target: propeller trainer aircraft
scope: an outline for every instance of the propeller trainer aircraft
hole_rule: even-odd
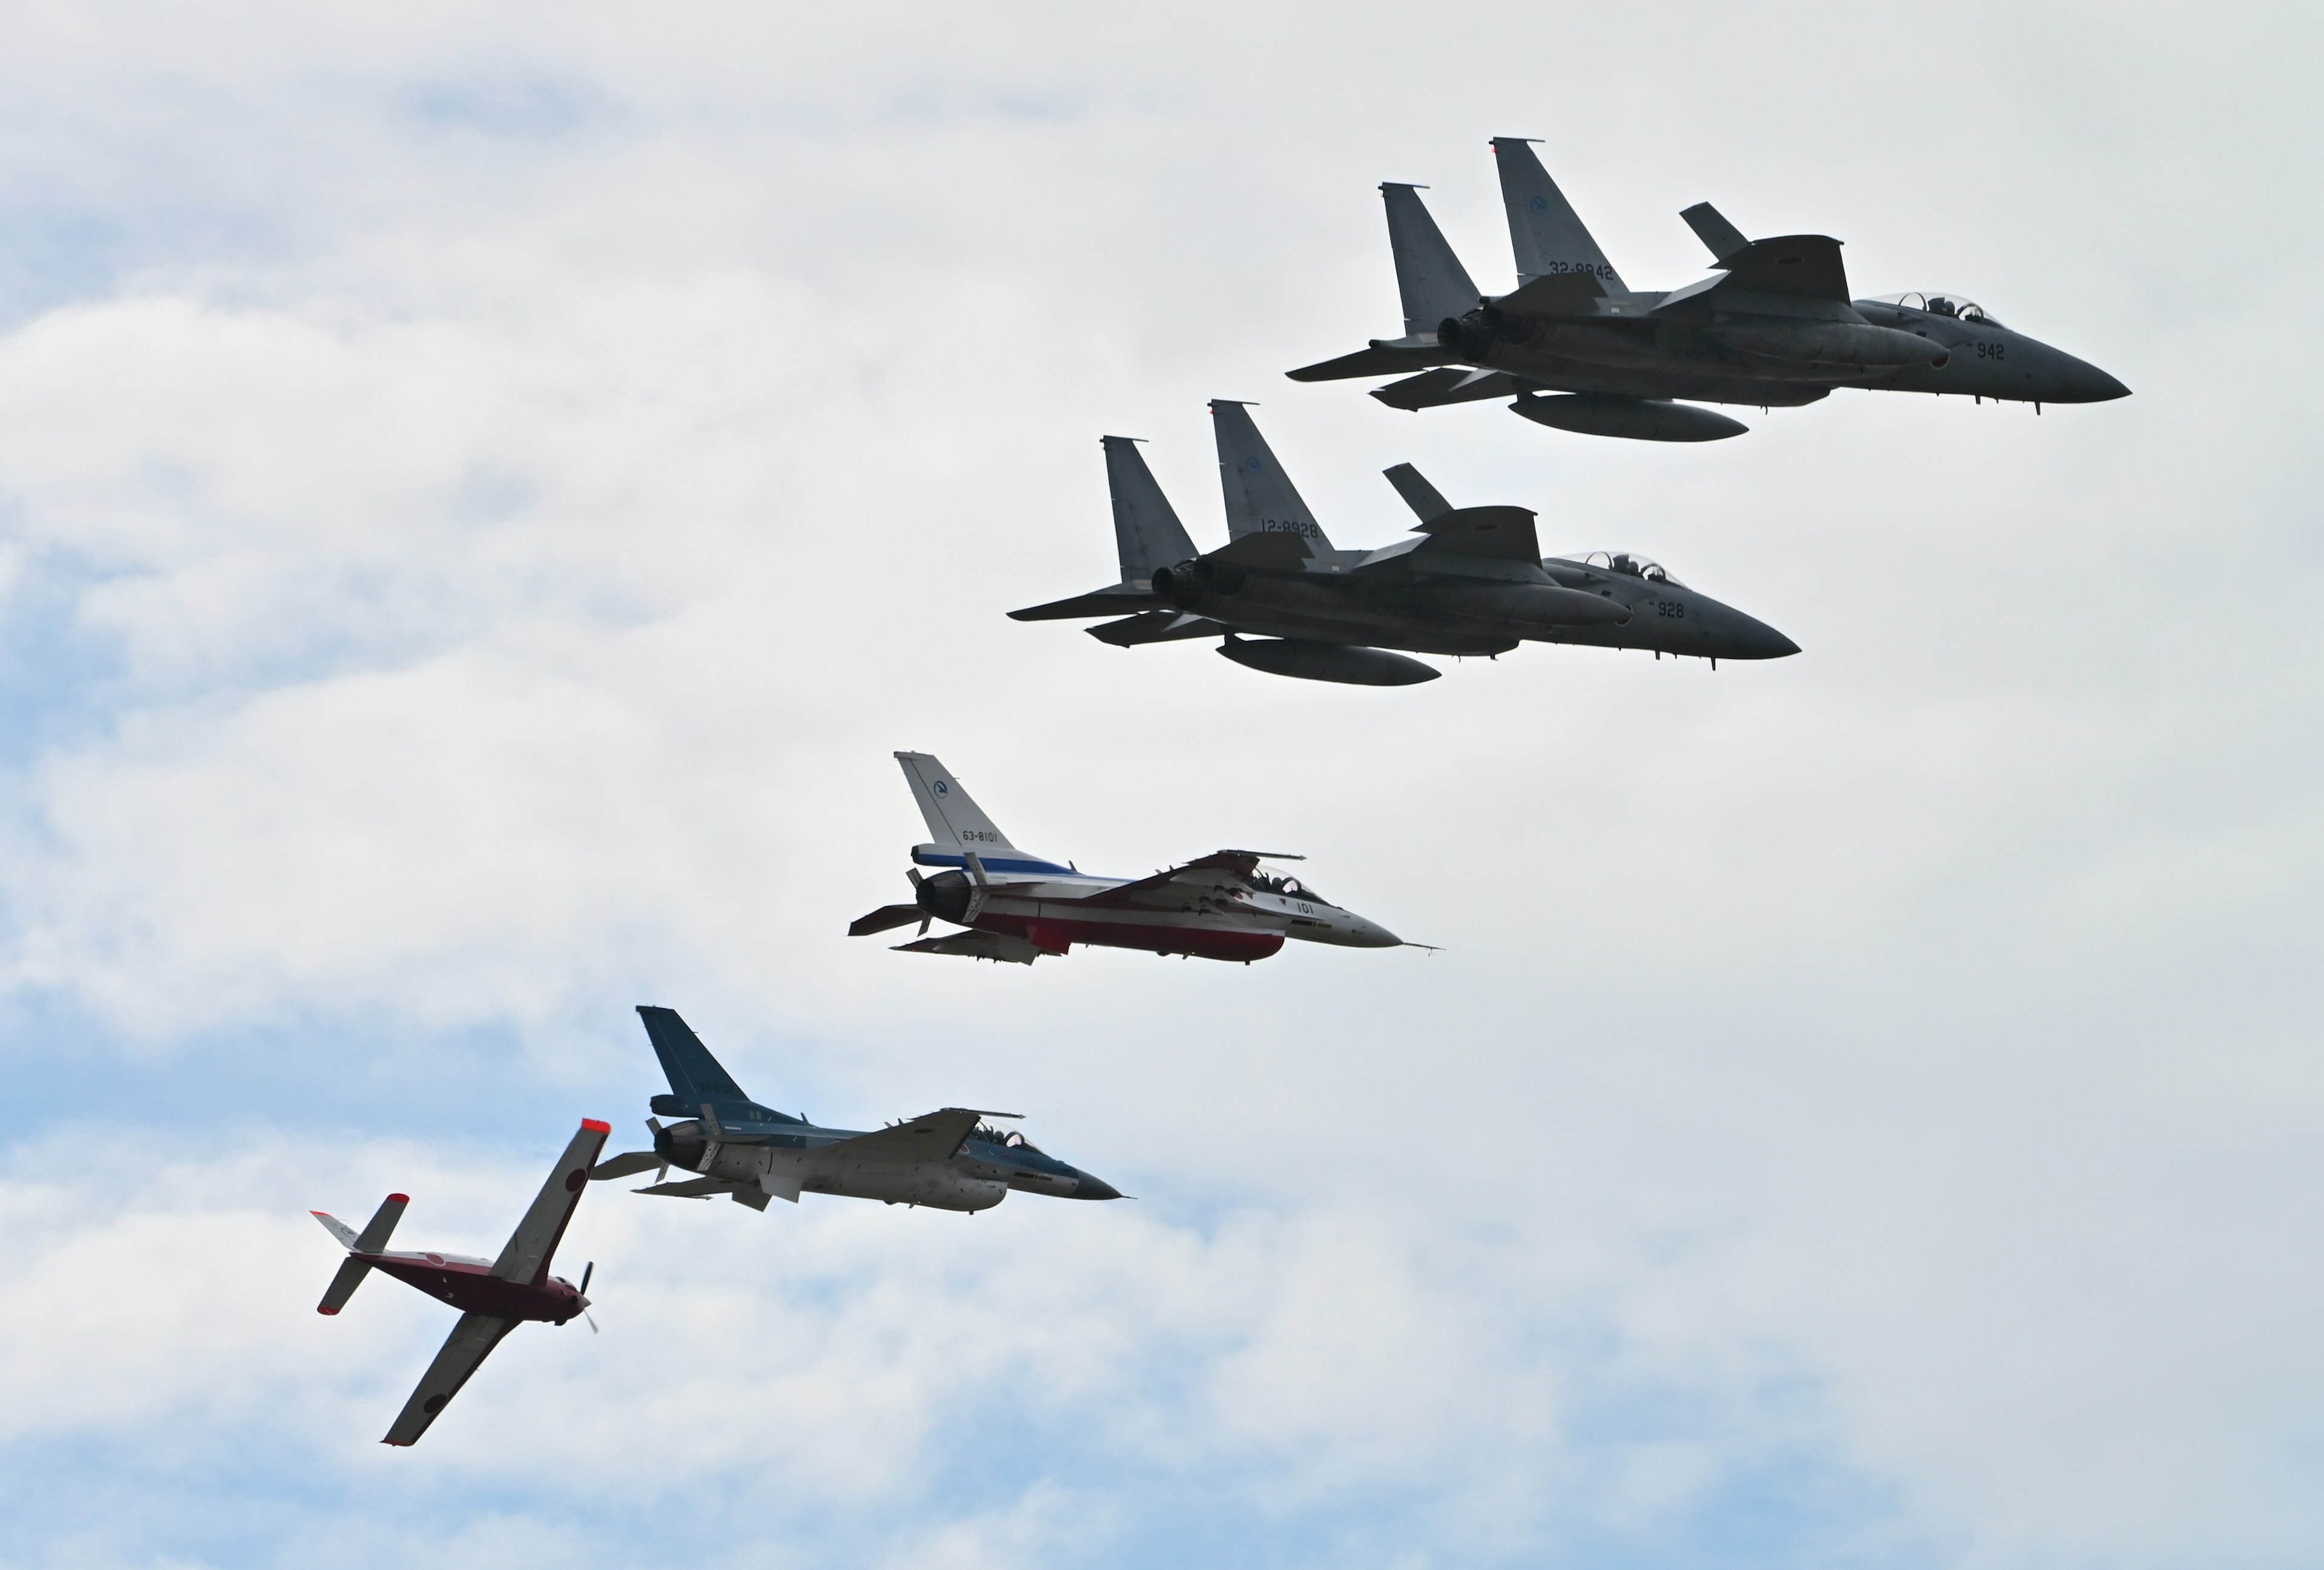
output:
[[[1135,881],[1087,874],[1015,848],[933,755],[899,751],[898,758],[927,824],[931,840],[911,849],[914,904],[886,906],[851,923],[849,936],[868,936],[918,922],[922,937],[898,950],[1029,964],[1042,955],[1062,956],[1076,944],[1248,963],[1275,955],[1287,938],[1360,948],[1399,947],[1404,942],[1385,928],[1323,900],[1296,876],[1261,864],[1263,859],[1302,860],[1277,853],[1224,850]],[[929,924],[937,918],[969,929],[927,937]],[[945,869],[924,877],[920,867]]]
[[[1419,519],[1414,536],[1374,550],[1334,549],[1240,402],[1213,401],[1213,411],[1230,537],[1227,546],[1199,556],[1130,438],[1103,437],[1122,582],[1091,593],[1010,613],[1019,621],[1118,615],[1087,632],[1116,646],[1222,636],[1218,653],[1247,667],[1293,678],[1373,686],[1407,685],[1436,679],[1435,668],[1389,649],[1458,656],[1496,656],[1528,641],[1642,650],[1717,659],[1775,659],[1798,652],[1798,646],[1775,630],[1679,582],[1656,564],[1625,553],[1542,558],[1533,513],[1515,506],[1454,507],[1408,463],[1385,474]]]
[[[594,1179],[611,1180],[654,1169],[657,1182],[635,1193],[703,1199],[722,1194],[761,1212],[777,1196],[796,1204],[803,1193],[825,1194],[971,1213],[998,1205],[1011,1190],[1090,1201],[1122,1197],[1111,1185],[1042,1152],[1018,1133],[998,1131],[983,1120],[1017,1115],[950,1107],[869,1132],[821,1127],[752,1102],[675,1011],[643,1005],[638,1010],[672,1089],[650,1100],[653,1150],[616,1155],[589,1172]],[[664,1182],[671,1166],[699,1176]],[[687,1119],[665,1127],[659,1114]]]
[[[1633,291],[1623,282],[1524,138],[1493,138],[1519,287],[1498,297],[1481,296],[1411,184],[1381,185],[1405,319],[1405,336],[1287,374],[1298,382],[1403,374],[1372,396],[1405,411],[1506,397],[1513,412],[1545,425],[1591,435],[1665,441],[1710,441],[1743,433],[1743,423],[1677,399],[1767,407],[1806,405],[1843,386],[2034,402],[2087,403],[2126,397],[2129,389],[2098,367],[2007,328],[1959,293],[1913,293],[1850,301],[1838,239],[1809,234],[1749,241],[1706,201],[1680,215],[1711,252],[1716,276],[1672,291]]]
[[[561,1325],[590,1306],[586,1292],[595,1262],[585,1270],[578,1288],[549,1274],[550,1261],[611,1128],[605,1122],[586,1119],[496,1260],[434,1251],[388,1251],[386,1245],[409,1201],[403,1194],[390,1195],[360,1233],[325,1212],[311,1212],[348,1252],[318,1307],[322,1315],[337,1316],[372,1270],[380,1270],[462,1309],[461,1317],[383,1439],[388,1445],[412,1445],[502,1339],[519,1324],[531,1319]]]

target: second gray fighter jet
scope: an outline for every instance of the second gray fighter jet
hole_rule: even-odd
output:
[[[1401,686],[1434,679],[1441,672],[1393,649],[1456,656],[1496,656],[1528,641],[1635,649],[1717,659],[1764,660],[1798,653],[1797,645],[1773,628],[1684,586],[1655,563],[1624,552],[1542,558],[1532,512],[1515,506],[1454,507],[1408,464],[1385,473],[1419,519],[1414,537],[1374,550],[1334,549],[1239,402],[1212,402],[1231,540],[1222,550],[1198,554],[1130,438],[1103,437],[1121,574],[1118,586],[1010,614],[1019,621],[1117,616],[1088,630],[1094,638],[1120,646],[1219,637],[1219,654],[1247,667],[1286,677],[1360,685]]]
[[[1625,284],[1523,138],[1493,139],[1519,283],[1510,293],[1482,296],[1410,184],[1381,186],[1405,319],[1404,336],[1287,374],[1299,382],[1402,374],[1372,396],[1406,411],[1480,400],[1509,399],[1512,411],[1544,425],[1591,435],[1664,441],[1708,441],[1743,433],[1741,421],[1677,400],[1767,407],[1809,404],[1844,386],[2031,402],[2084,403],[2126,397],[2129,389],[2099,368],[2008,328],[1961,294],[1931,291],[1851,301],[1838,239],[1810,234],[1749,241],[1707,202],[1681,214],[1712,254],[1715,276],[1671,291],[1636,291]]]

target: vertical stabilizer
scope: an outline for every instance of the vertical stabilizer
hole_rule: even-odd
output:
[[[1462,316],[1480,304],[1478,291],[1416,193],[1419,188],[1407,184],[1384,183],[1381,187],[1404,314],[1406,336],[1434,339],[1443,320]]]
[[[1542,277],[1582,272],[1601,280],[1609,291],[1627,293],[1627,289],[1592,237],[1532,150],[1527,138],[1494,137],[1491,143],[1496,155],[1520,288]]]
[[[663,1007],[640,1004],[638,1011],[675,1096],[690,1108],[711,1099],[750,1100],[676,1011]]]
[[[982,850],[1015,848],[934,755],[898,751],[896,754],[928,828],[931,842],[939,845]]]
[[[1184,562],[1197,554],[1187,534],[1137,448],[1136,438],[1102,437],[1123,583],[1148,586],[1155,569]]]
[[[1328,540],[1240,402],[1216,399],[1209,404],[1213,418],[1227,522],[1231,540],[1255,533],[1289,533],[1306,539],[1314,550],[1331,550]]]

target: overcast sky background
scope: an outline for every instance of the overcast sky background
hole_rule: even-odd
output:
[[[1180,5],[1163,9],[52,5],[0,19],[0,1564],[48,1567],[644,1562],[940,1566],[2297,1566],[2324,1560],[2324,1142],[2314,333],[2319,26],[2308,8]],[[1708,198],[1747,232],[1837,234],[1858,293],[1948,288],[2127,382],[2127,402],[2048,411],[1846,392],[1703,448],[1598,441],[1530,426],[1489,403],[1416,416],[1280,374],[1398,327],[1376,184],[1416,180],[1481,286],[1511,282],[1489,136],[1526,134],[1634,287],[1676,287],[1706,263],[1677,211]],[[1198,544],[1222,538],[1206,398],[1242,397],[1339,543],[1387,543],[1409,520],[1379,470],[1410,459],[1457,502],[1534,506],[1551,550],[1635,549],[1794,637],[1804,654],[1759,668],[1536,646],[1409,690],[1276,681],[1187,643],[1124,652],[1001,614],[1114,577],[1099,434],[1137,435]],[[1016,1199],[974,1218],[828,1199],[753,1213],[590,1192],[560,1260],[595,1261],[602,1334],[525,1329],[416,1450],[377,1444],[450,1316],[391,1282],[318,1317],[337,1251],[303,1213],[413,1196],[401,1242],[493,1251],[581,1115],[632,1146],[658,1078],[632,1005],[677,1006],[761,1101],[853,1127],[951,1104],[1022,1109],[1038,1143],[1140,1197],[1105,1206]],[[895,955],[844,924],[895,898],[919,822],[889,753],[936,751],[1020,845],[1124,874],[1231,844],[1301,850],[1323,892],[1443,953],[1294,950],[1249,969],[1090,951],[1025,970]]]

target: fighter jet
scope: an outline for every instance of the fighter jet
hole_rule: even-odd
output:
[[[404,1194],[391,1194],[360,1233],[324,1212],[310,1212],[348,1252],[317,1309],[323,1316],[337,1316],[371,1270],[380,1270],[462,1309],[462,1316],[383,1441],[401,1447],[414,1444],[503,1337],[521,1321],[546,1321],[561,1326],[576,1315],[586,1316],[592,1261],[577,1287],[549,1273],[551,1260],[611,1128],[603,1121],[585,1120],[496,1260],[438,1251],[388,1251],[386,1246],[410,1200]]]
[[[636,1193],[705,1199],[722,1194],[763,1213],[771,1197],[797,1203],[803,1193],[825,1194],[971,1213],[997,1205],[1011,1190],[1085,1200],[1121,1198],[1111,1185],[1044,1153],[1017,1132],[1001,1131],[983,1120],[1019,1115],[950,1107],[868,1132],[824,1127],[760,1105],[747,1096],[677,1012],[665,1007],[638,1007],[671,1088],[650,1100],[653,1150],[616,1155],[595,1168],[589,1177],[607,1181],[653,1169],[657,1181]],[[666,1182],[670,1166],[701,1176]],[[687,1120],[666,1127],[660,1115]]]
[[[931,837],[911,850],[914,903],[884,907],[851,923],[849,936],[868,936],[918,922],[922,936],[899,950],[1029,964],[1044,954],[1063,956],[1075,944],[1249,963],[1277,953],[1286,937],[1342,947],[1388,947],[1404,944],[1395,934],[1323,899],[1298,877],[1261,861],[1305,859],[1278,853],[1225,850],[1135,880],[1088,874],[1015,848],[933,755],[899,751],[899,759]],[[937,918],[969,929],[927,937],[928,926]],[[924,877],[920,867],[947,869]]]
[[[1103,437],[1122,581],[1086,595],[1009,613],[1016,620],[1121,616],[1087,630],[1093,638],[1121,647],[1185,639],[1223,638],[1217,653],[1255,670],[1299,679],[1376,686],[1407,685],[1436,679],[1438,670],[1391,649],[1460,656],[1497,656],[1529,641],[1643,650],[1717,659],[1754,660],[1791,656],[1799,647],[1775,630],[1681,583],[1656,563],[1626,552],[1541,558],[1533,512],[1511,505],[1455,508],[1408,463],[1384,473],[1419,519],[1415,537],[1373,550],[1333,549],[1240,402],[1212,402],[1230,538],[1223,549],[1198,555],[1130,438]]]
[[[1508,397],[1512,411],[1544,425],[1590,435],[1665,441],[1719,440],[1748,429],[1730,417],[1673,400],[1784,407],[1812,403],[1842,386],[2044,403],[2087,403],[2126,397],[2129,389],[2098,368],[2014,330],[1959,292],[1923,291],[1850,301],[1838,239],[1803,234],[1751,241],[1705,201],[1680,215],[1711,252],[1716,276],[1667,292],[1633,291],[1624,283],[1523,138],[1493,138],[1519,286],[1500,296],[1481,296],[1410,184],[1381,185],[1405,319],[1404,336],[1287,374],[1299,382],[1406,374],[1371,394],[1391,407],[1409,411]]]

